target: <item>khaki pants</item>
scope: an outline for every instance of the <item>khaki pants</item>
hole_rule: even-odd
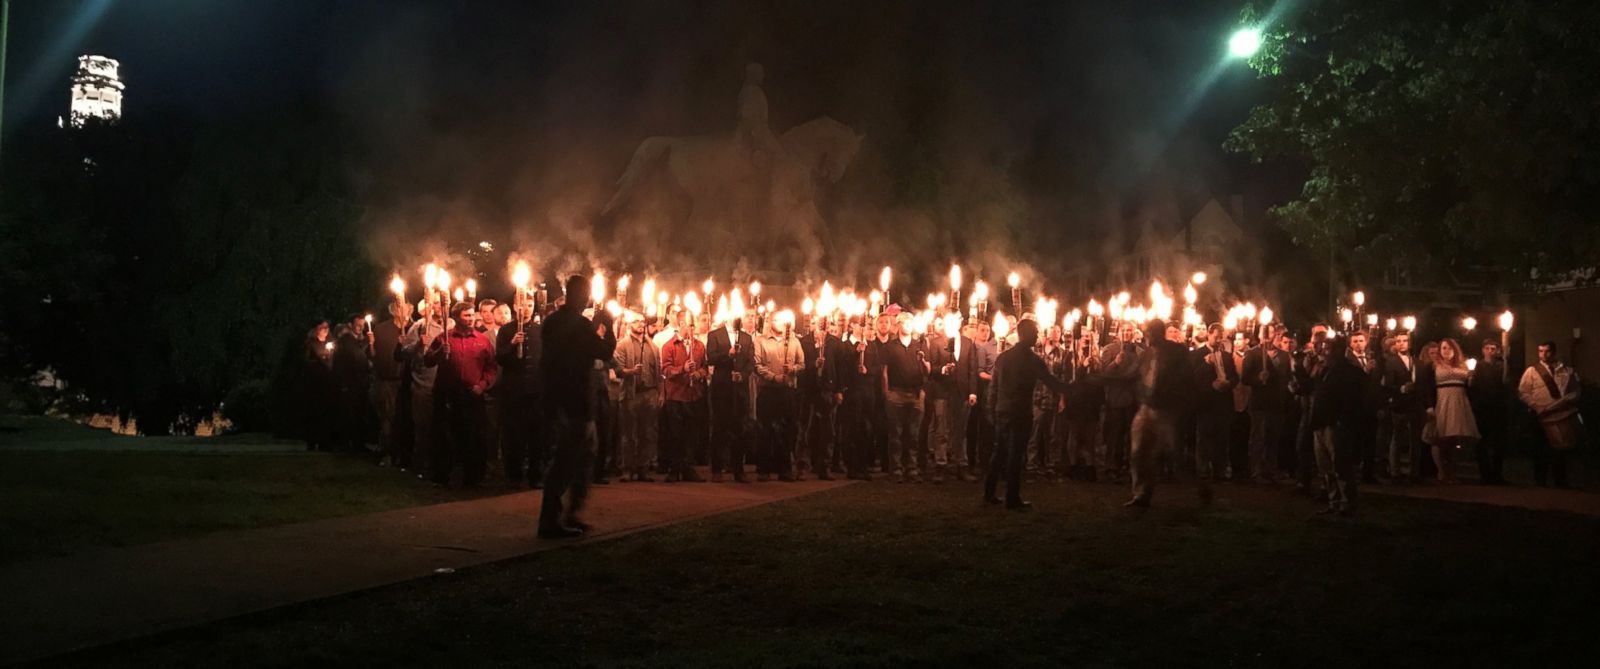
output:
[[[1149,501],[1153,494],[1156,482],[1161,474],[1161,462],[1164,455],[1172,452],[1176,445],[1180,415],[1177,411],[1156,409],[1146,405],[1140,407],[1134,416],[1131,427],[1131,461],[1133,497],[1138,500]]]
[[[621,439],[620,468],[624,475],[633,474],[643,476],[649,474],[657,456],[659,419],[659,391],[654,388],[637,390],[633,397],[622,401],[620,424]]]

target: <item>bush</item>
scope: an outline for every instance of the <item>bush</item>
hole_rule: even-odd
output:
[[[270,394],[270,384],[266,379],[248,381],[236,387],[228,393],[221,408],[221,413],[232,425],[233,432],[263,432],[272,429]]]

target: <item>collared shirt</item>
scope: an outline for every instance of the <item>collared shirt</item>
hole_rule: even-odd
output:
[[[692,402],[700,400],[705,394],[706,360],[706,351],[704,345],[692,338],[674,337],[663,346],[661,367],[665,377],[664,390],[665,401]],[[695,372],[691,373],[686,371],[689,361],[694,362]]]
[[[803,369],[804,365],[803,349],[798,339],[791,335],[775,335],[769,334],[762,337],[756,348],[755,355],[756,370],[762,385],[779,385],[795,388],[798,384],[798,377],[790,369]]]
[[[617,373],[621,380],[622,397],[631,398],[641,392],[652,390],[658,387],[661,377],[661,369],[660,360],[654,344],[642,336],[630,335],[618,343],[615,353]],[[626,370],[638,365],[640,371],[630,374]]]
[[[493,385],[498,372],[498,364],[495,359],[493,346],[484,334],[470,329],[453,328],[443,337],[436,339],[427,356],[427,363],[439,366],[439,375],[436,380],[438,390],[469,390],[476,387],[486,390]],[[447,339],[450,347],[448,355],[443,352],[443,345]]]

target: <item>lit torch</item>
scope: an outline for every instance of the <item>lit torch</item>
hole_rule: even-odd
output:
[[[1501,330],[1501,345],[1502,355],[1509,356],[1509,343],[1510,332],[1514,324],[1514,314],[1508,309],[1501,314],[1498,319]],[[1503,380],[1509,382],[1510,367],[1509,364],[1509,357],[1504,360],[1503,371]]]
[[[605,275],[602,271],[596,270],[591,279],[591,301],[594,306],[599,307],[604,304],[607,288],[607,283]]]
[[[1012,299],[1014,311],[1021,313],[1022,309],[1021,301],[1020,280],[1020,275],[1016,272],[1011,272],[1008,276],[1007,281],[1012,293]]]
[[[962,273],[959,265],[952,264],[949,272],[950,296],[949,305],[952,312],[959,314],[960,310],[960,290],[962,283]]]
[[[525,260],[517,260],[512,273],[512,280],[515,290],[516,317],[518,321],[519,329],[525,329],[529,318],[524,314],[530,314],[533,309],[529,286],[532,277],[531,268]],[[518,342],[518,359],[524,358],[525,349],[524,342]]]
[[[395,296],[396,301],[403,303],[406,301],[405,295],[406,287],[405,281],[398,274],[394,274],[389,283],[389,289]]]

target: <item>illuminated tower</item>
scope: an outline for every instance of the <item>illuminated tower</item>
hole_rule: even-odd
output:
[[[72,96],[69,121],[73,127],[82,127],[90,118],[97,118],[107,122],[114,122],[120,119],[124,86],[119,77],[119,61],[102,56],[86,55],[78,57],[78,68],[73,77]]]

